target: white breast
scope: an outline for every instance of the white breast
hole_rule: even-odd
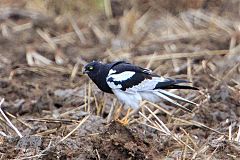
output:
[[[120,102],[121,102],[125,105],[130,107],[135,110],[136,109],[138,109],[140,104],[142,100],[142,98],[140,94],[136,92],[134,93],[130,93],[123,91],[119,89],[114,89],[113,91],[116,96]]]

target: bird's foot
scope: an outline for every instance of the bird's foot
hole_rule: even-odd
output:
[[[124,126],[128,125],[129,123],[129,119],[125,117],[121,119],[116,119],[117,122]]]
[[[125,126],[129,124],[129,116],[131,109],[128,109],[126,116],[120,120],[121,119],[117,119],[117,121],[121,124]]]

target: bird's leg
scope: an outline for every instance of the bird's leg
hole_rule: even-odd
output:
[[[129,117],[131,110],[130,108],[129,108],[125,117],[120,120],[121,119],[117,119],[117,121],[123,125],[127,125],[129,122]]]
[[[122,105],[120,105],[117,109],[114,115],[114,119],[116,120],[119,119],[120,114],[122,110]]]
[[[135,114],[139,112],[141,108],[137,108],[139,109],[134,109],[133,111],[129,113],[129,117],[130,117]]]

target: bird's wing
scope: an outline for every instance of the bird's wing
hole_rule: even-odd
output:
[[[132,71],[142,73],[152,74],[152,71],[149,69],[143,68],[129,63],[124,61],[118,61],[114,62],[110,64],[110,68],[109,75],[113,73],[118,74],[116,73],[121,73],[125,71]]]
[[[171,99],[174,99],[185,102],[193,104],[195,104],[195,103],[183,98],[171,93],[164,90],[162,89],[196,89],[196,88],[189,86],[181,86],[176,84],[183,83],[188,83],[188,81],[184,80],[176,80],[168,78],[166,78],[153,74],[151,70],[145,69],[125,62],[121,62],[114,65],[113,66],[110,70],[106,79],[107,83],[112,90],[120,90],[124,91],[128,93],[132,93],[147,92],[158,96],[159,97],[164,99],[187,111],[191,111],[178,103]]]
[[[189,81],[183,80],[176,80],[159,76],[153,73],[152,72],[151,70],[139,67],[123,61],[119,61],[114,63],[113,63],[111,68],[106,79],[107,82],[110,87],[110,88],[115,89],[117,88],[126,91],[138,92],[139,91],[146,91],[160,89],[196,89],[196,88],[189,86],[181,86],[176,84],[183,83],[189,83]]]
[[[152,79],[153,75],[151,70],[142,68],[123,61],[115,63],[114,63],[109,71],[108,75],[106,79],[107,82],[110,88],[115,89],[120,89],[124,91],[128,90],[130,92],[136,92],[142,90],[147,90],[146,85],[145,87],[141,86],[136,88],[136,86],[140,85],[144,80],[148,80]],[[152,86],[148,89],[155,89]],[[132,88],[135,86],[135,89]]]

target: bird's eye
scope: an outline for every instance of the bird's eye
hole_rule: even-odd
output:
[[[93,66],[89,66],[88,69],[90,71],[91,71],[95,68]]]

